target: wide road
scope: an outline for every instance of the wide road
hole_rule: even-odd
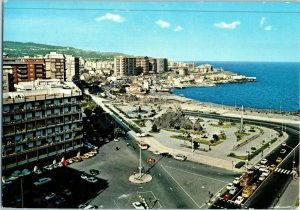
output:
[[[276,163],[277,157],[285,157],[282,163],[278,165],[278,169],[270,174],[267,178],[254,193],[246,202],[243,208],[266,208],[273,207],[276,203],[292,179],[292,175],[286,175],[287,171],[292,169],[293,166],[299,168],[299,126],[287,124],[286,127],[286,132],[289,136],[286,142],[287,146],[280,145],[269,154],[265,157],[268,159],[269,164]],[[280,130],[281,125],[280,123],[268,122],[257,120],[252,120],[244,119],[244,123],[254,124]],[[188,115],[207,117],[217,119],[223,119],[228,121],[232,121],[239,122],[240,118],[229,117],[225,117],[220,115],[200,114],[195,112],[184,112]],[[212,208],[239,208],[231,203],[221,201],[216,201],[212,206]],[[287,151],[285,155],[280,154],[280,150],[284,148]],[[284,174],[279,172],[285,172]]]
[[[138,174],[139,158],[139,150],[134,140],[124,139],[118,142],[113,141],[101,147],[98,155],[92,158],[70,166],[75,169],[88,172],[91,168],[100,170],[98,177],[108,181],[109,186],[100,194],[91,200],[86,202],[96,205],[100,208],[107,208],[111,209],[118,208],[124,209],[133,208],[131,203],[139,200],[138,196],[140,195],[145,198],[149,206],[154,208],[191,209],[197,209],[202,208],[209,199],[209,192],[215,193],[223,189],[227,183],[231,182],[234,177],[239,175],[237,173],[205,165],[195,163],[188,161],[179,161],[172,158],[164,157],[160,155],[155,155],[151,152],[146,150],[142,152],[142,165],[146,171],[149,170],[153,178],[149,183],[141,184],[136,184],[129,182],[128,178],[134,171]],[[150,157],[155,158],[156,164],[149,164],[145,161]],[[117,152],[115,148],[118,146],[120,148]]]

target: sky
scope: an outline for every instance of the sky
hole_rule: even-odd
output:
[[[156,57],[165,57],[172,60],[185,61],[290,61],[300,61],[300,3],[292,2],[179,2],[132,2],[58,1],[25,1],[5,0],[4,6],[3,35],[3,40],[8,41],[33,42],[38,43],[73,47],[81,49],[105,52],[118,52],[133,55]]]

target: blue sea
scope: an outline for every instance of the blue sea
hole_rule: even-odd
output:
[[[255,82],[236,83],[228,84],[221,84],[214,87],[191,87],[183,89],[173,89],[173,94],[180,95],[199,101],[232,106],[241,106],[260,109],[267,109],[287,111],[299,111],[299,77],[300,63],[296,62],[291,62],[287,63],[283,62],[214,62],[208,61],[206,62],[194,62],[196,66],[207,63],[212,65],[216,68],[220,68],[240,74],[253,77],[256,77],[257,81]]]

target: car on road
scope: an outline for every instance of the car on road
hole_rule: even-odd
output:
[[[77,206],[79,209],[82,209],[86,207],[88,205],[84,204],[81,204]]]
[[[268,170],[273,171],[276,169],[276,165],[274,164],[273,164],[269,166],[268,169]]]
[[[280,154],[285,154],[286,152],[286,150],[285,149],[281,149],[280,152]]]
[[[158,155],[160,154],[160,152],[156,150],[157,151],[152,151],[153,154]]]
[[[271,173],[270,172],[269,170],[265,170],[262,174],[263,176],[267,176]]]
[[[283,159],[281,157],[277,157],[276,161],[277,163],[281,163]]]
[[[262,165],[258,163],[258,165],[257,163],[254,167],[255,169],[259,169]]]
[[[240,178],[238,177],[234,179],[233,184],[239,184],[240,182]]]
[[[55,197],[56,195],[56,194],[52,192],[48,194],[44,197],[44,200],[48,200],[47,201]]]
[[[115,142],[119,142],[120,140],[117,138],[114,139]]]
[[[226,201],[230,200],[233,196],[233,195],[228,192],[227,191],[223,197],[223,200]]]
[[[99,170],[94,169],[90,169],[90,174],[94,176],[97,175],[99,175],[100,171],[99,173]]]
[[[21,174],[21,175],[26,176],[30,174],[32,172],[27,169],[24,169]]]
[[[174,159],[184,161],[188,158],[186,156],[181,154],[178,154],[174,156]]]
[[[267,166],[262,165],[259,169],[259,171],[263,172],[263,171],[267,170]]]
[[[74,161],[71,159],[67,159],[66,161],[68,164],[72,164]]]
[[[90,157],[96,156],[94,155],[96,154],[89,152],[84,154],[85,155],[86,155]]]
[[[258,185],[259,184],[255,183],[253,185],[252,183],[252,188],[253,190],[257,189]]]
[[[53,170],[53,166],[52,165],[48,165],[42,168],[45,168],[43,169],[49,170]]]
[[[286,142],[285,142],[281,144],[283,145],[281,146],[286,146]]]
[[[92,177],[89,177],[85,179],[87,181],[91,183],[96,183],[98,180],[96,178]]]
[[[155,159],[150,157],[150,158],[147,159],[147,163],[148,163],[152,164],[156,162],[156,160]]]
[[[144,205],[143,204],[143,203],[136,201],[137,202],[133,202],[132,204],[135,209],[146,209]]]
[[[95,209],[99,208],[95,205],[88,205],[83,208],[84,209]]]
[[[37,186],[40,185],[44,184],[51,181],[52,179],[48,177],[43,177],[45,178],[42,178],[35,182],[33,184]]]
[[[227,184],[226,188],[227,190],[231,190],[234,186],[234,184],[232,183],[228,183],[230,184]]]
[[[62,193],[65,195],[69,196],[73,194],[72,193],[69,189],[64,189]]]
[[[33,172],[37,174],[42,174],[42,171],[39,169],[38,169]]]
[[[169,158],[173,156],[167,152],[163,152],[160,154],[164,157],[168,157]]]
[[[262,181],[266,179],[266,176],[262,175],[259,177],[260,182],[261,181]]]
[[[80,158],[85,159],[89,159],[91,157],[85,154],[84,155],[80,156]]]
[[[264,158],[265,159],[263,159],[259,162],[263,165],[265,165],[268,161],[268,160]]]
[[[230,189],[229,194],[234,195],[238,190],[238,188],[236,187],[234,187]]]
[[[241,205],[245,198],[241,196],[238,196],[236,200],[233,202],[237,205]]]
[[[89,177],[88,174],[84,173],[82,173],[81,176],[82,179],[87,179]]]

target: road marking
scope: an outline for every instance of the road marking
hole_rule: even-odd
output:
[[[277,172],[279,169],[280,168],[277,168],[273,171]]]
[[[182,171],[186,173],[187,173],[198,176],[203,177],[217,181],[225,183],[229,183],[223,180],[216,179],[202,175],[196,174],[192,172],[186,171],[181,169],[175,168],[169,166],[165,166],[166,168],[170,168],[175,170]],[[161,166],[163,167],[162,164]]]
[[[276,172],[281,173],[282,169],[281,168]]]
[[[187,193],[184,189],[175,179],[164,167],[164,166],[161,165],[162,169],[164,169],[166,172],[177,184],[186,194],[196,205],[199,209],[200,207],[196,201]]]
[[[291,172],[292,171],[288,171],[287,175],[288,173],[288,176]]]

